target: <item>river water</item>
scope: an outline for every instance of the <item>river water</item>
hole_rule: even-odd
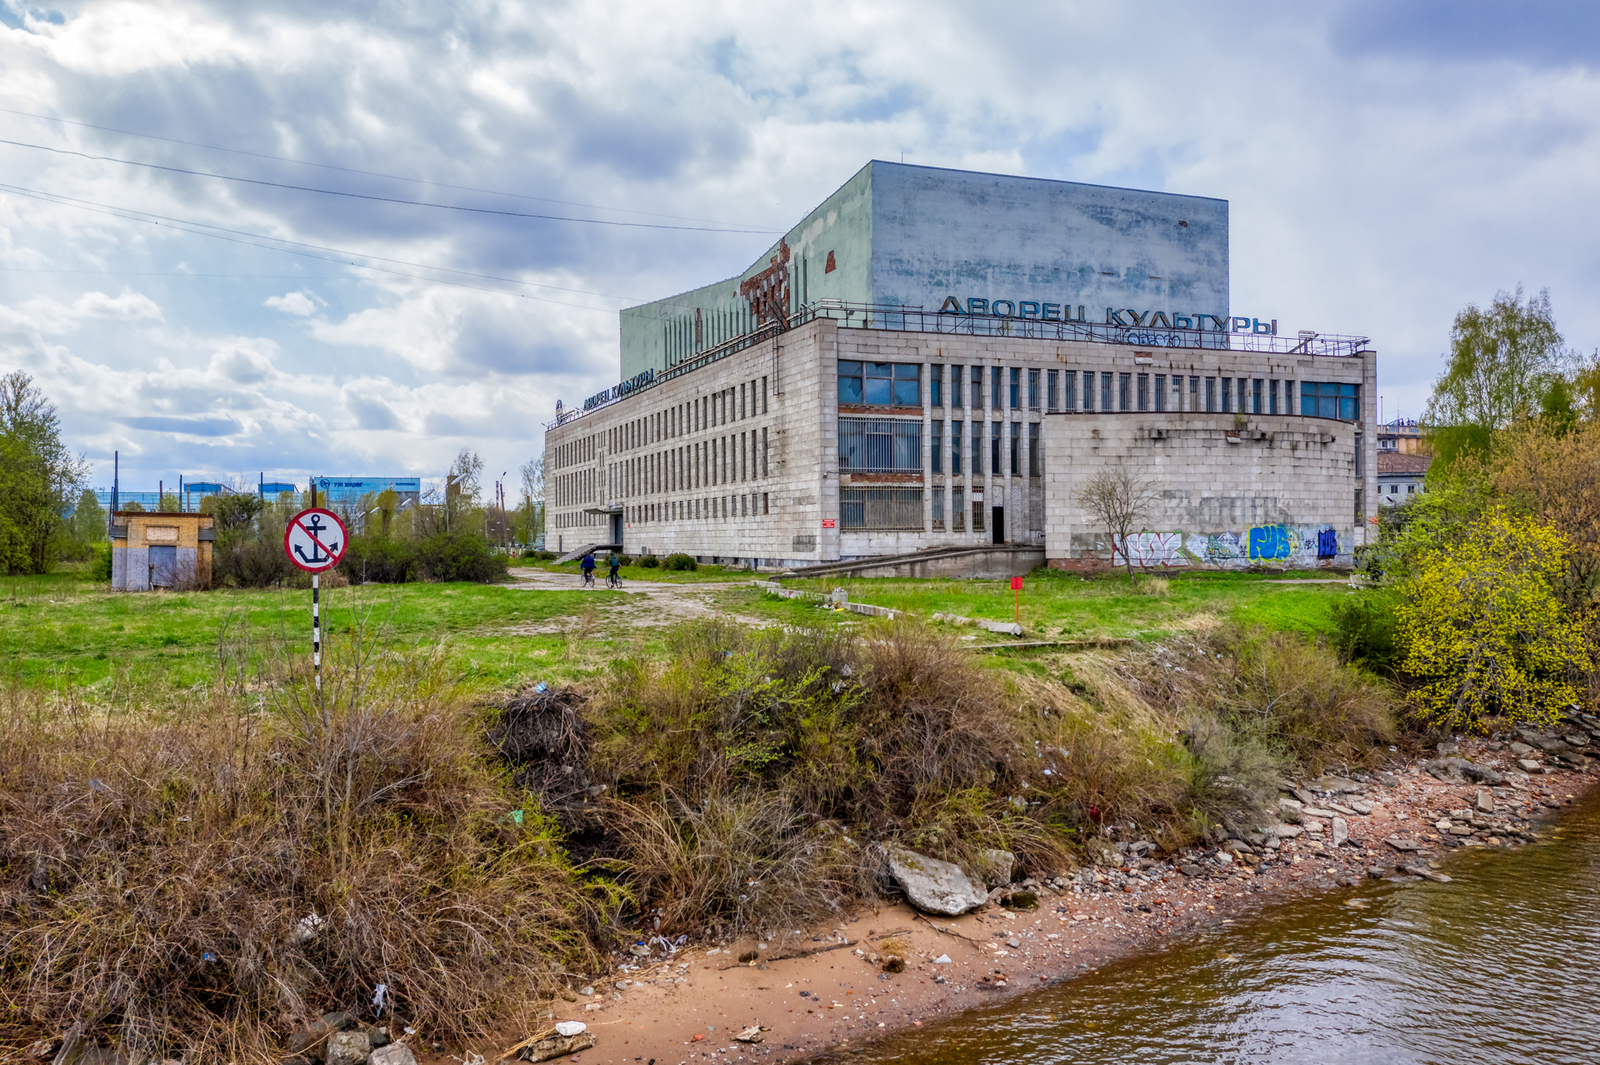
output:
[[[1300,1065],[1435,1063],[1439,1065],[1600,1064],[1600,795],[1531,844],[1515,850],[1470,849],[1444,865],[1453,882],[1383,882],[1269,907],[1259,915],[1155,953],[1111,965],[1066,983],[864,1047],[847,1059],[897,1065],[1157,1065],[1201,1063]]]

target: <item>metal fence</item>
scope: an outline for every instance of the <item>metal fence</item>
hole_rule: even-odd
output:
[[[919,488],[842,488],[841,493],[841,529],[919,530],[923,528],[923,490]]]

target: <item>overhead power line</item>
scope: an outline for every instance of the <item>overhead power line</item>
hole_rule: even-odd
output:
[[[279,189],[367,201],[493,216],[537,220],[559,221],[627,228],[640,228],[753,235],[770,235],[781,231],[738,228],[725,228],[583,218],[440,203],[321,188],[240,176],[205,172],[167,165],[150,163],[1,138],[0,144],[97,161],[103,161],[158,171]]]
[[[576,304],[444,277],[431,277],[373,264],[380,262],[510,284],[596,295],[614,299],[631,300],[635,298],[554,286],[525,280],[412,262],[260,235],[199,222],[0,183],[0,189],[43,201],[108,215],[126,220],[170,227],[179,231],[248,246],[332,262],[401,277],[512,296],[546,303],[614,314],[614,309]]]
[[[380,178],[455,190],[620,213],[746,228],[756,232],[773,232],[755,226],[659,212],[643,211],[478,187],[310,161],[193,141],[0,107],[0,112],[45,121],[242,156],[363,176]]]

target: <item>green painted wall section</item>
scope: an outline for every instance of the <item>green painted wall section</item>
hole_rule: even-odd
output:
[[[859,304],[872,301],[872,164],[868,164],[784,236],[791,250],[790,273],[791,309],[825,297]],[[663,370],[754,327],[746,301],[738,295],[739,283],[767,268],[780,249],[776,242],[738,276],[661,300],[625,309],[620,314],[621,380],[628,380],[646,369]],[[695,344],[695,317],[700,311],[701,341]],[[835,270],[827,271],[828,253],[834,256]]]

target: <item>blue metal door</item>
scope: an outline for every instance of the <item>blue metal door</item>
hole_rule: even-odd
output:
[[[177,565],[176,546],[149,546],[150,582],[153,587],[173,587],[177,579]]]

